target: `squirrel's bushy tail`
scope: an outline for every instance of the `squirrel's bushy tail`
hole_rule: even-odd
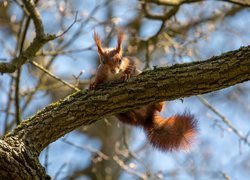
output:
[[[193,115],[186,113],[180,115],[178,114],[167,119],[165,119],[155,113],[153,116],[151,124],[144,127],[146,133],[149,141],[153,146],[163,151],[182,150],[188,150],[190,147],[197,133],[197,122]]]
[[[143,107],[143,108],[124,113],[118,114],[117,117],[119,120],[125,123],[136,126],[141,126],[145,131],[147,135],[149,142],[155,147],[163,151],[182,150],[188,150],[197,133],[197,121],[193,115],[186,113],[180,115],[178,114],[167,119],[162,118],[158,113],[163,109],[164,103],[165,102],[161,102],[156,104]]]

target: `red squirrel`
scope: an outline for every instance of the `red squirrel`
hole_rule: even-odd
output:
[[[166,119],[161,116],[157,113],[162,111],[165,102],[161,102],[152,105],[148,105],[138,109],[123,113],[120,113],[115,116],[122,122],[130,125],[142,127],[145,131],[149,142],[155,147],[163,151],[182,150],[188,150],[194,138],[197,133],[197,121],[194,116],[187,113],[182,114],[173,116]],[[103,48],[101,40],[98,34],[94,31],[94,40],[97,47],[100,60],[100,64],[97,71],[94,81],[90,85],[89,89],[93,90],[97,85],[107,81],[120,80],[127,81],[130,77],[139,75],[142,72],[137,69],[134,60],[130,57],[123,57],[122,42],[124,35],[124,33],[120,31],[117,38],[117,48]]]

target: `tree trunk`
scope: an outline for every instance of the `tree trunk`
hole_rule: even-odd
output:
[[[26,146],[26,143],[22,142],[23,141],[14,137],[10,137],[4,140],[0,140],[0,179],[14,179],[16,180],[23,179],[27,180],[32,179],[30,180],[37,179],[50,179],[50,177],[46,175],[45,169],[43,168],[39,162],[38,158],[40,154],[36,152],[31,150],[30,148]]]

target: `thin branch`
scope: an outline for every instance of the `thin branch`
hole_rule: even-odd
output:
[[[75,144],[70,141],[66,140],[68,139],[63,138],[62,141],[63,142],[77,148],[82,150],[87,151],[93,154],[96,154],[100,157],[105,160],[108,160],[109,158],[107,155],[100,151],[89,146],[80,146]]]
[[[48,172],[49,158],[49,147],[48,145],[45,151],[45,158],[44,167],[46,172]]]
[[[232,16],[239,12],[240,12],[245,8],[234,6],[230,8],[224,8],[220,9],[218,13],[214,13],[213,15],[206,17],[200,17],[202,18],[192,20],[182,24],[181,26],[175,27],[169,26],[169,32],[171,32],[175,34],[182,34],[182,36],[184,36],[189,32],[190,28],[195,28],[204,23],[212,21],[214,25],[215,24],[218,23],[222,18],[223,17],[227,17]]]
[[[249,8],[250,4],[250,1],[248,0],[220,0],[218,1],[222,1],[235,4],[242,6],[248,6]]]
[[[93,50],[93,47],[95,46],[91,46],[89,47],[88,47],[80,49],[67,50],[61,51],[63,50],[58,50],[46,52],[40,52],[36,54],[36,57],[41,56],[54,56],[67,54],[78,53],[85,51]]]
[[[178,11],[180,7],[181,6],[176,6],[172,8],[163,15],[156,15],[149,13],[148,8],[147,10],[147,6],[144,2],[142,5],[142,9],[144,10],[145,15],[147,18],[160,20],[162,21],[161,25],[159,29],[156,33],[157,34],[155,34],[146,40],[146,44],[148,40],[149,41],[154,41],[160,34],[164,29],[165,27],[166,21],[168,20],[175,15]],[[149,44],[148,45],[149,47]]]
[[[144,70],[149,69],[150,69],[150,54],[149,41],[146,41],[146,45],[145,60],[145,65]]]
[[[146,17],[152,19],[160,20],[165,21],[169,19],[178,12],[178,11],[180,7],[181,6],[177,6],[173,7],[168,11],[164,14],[163,15],[153,14],[150,13],[147,7],[147,4],[146,3],[142,3],[142,8],[144,12],[145,16]]]
[[[82,22],[78,29],[67,42],[67,43],[64,44],[63,43],[65,41],[59,41],[59,48],[57,51],[61,53],[64,53],[63,49],[67,48],[70,45],[76,40],[81,33],[82,30],[87,23],[91,18],[97,11],[97,10],[105,5],[105,3],[101,4],[100,5],[100,6],[95,7],[84,21],[85,22]],[[32,98],[34,95],[36,91],[33,91],[28,97],[22,109],[23,111],[27,108],[29,103],[31,102]],[[51,66],[58,54],[55,52],[54,54],[52,51],[51,56],[52,56],[49,61],[45,68],[45,69],[49,69],[50,65]],[[37,90],[39,88],[40,84],[43,80],[45,76],[44,75],[45,72],[39,76],[37,84],[35,88],[33,89]],[[77,49],[76,52],[78,52],[88,50],[88,48],[84,48],[85,49]],[[65,55],[67,53],[72,53],[76,50],[70,50],[68,51],[69,52],[65,51]],[[60,47],[61,43],[63,45]],[[90,47],[92,49],[93,46],[92,46]],[[39,56],[39,53],[38,54]]]
[[[61,49],[62,49],[68,46],[74,42],[81,33],[83,28],[84,28],[93,17],[97,11],[101,8],[102,8],[107,5],[111,2],[113,1],[103,1],[105,2],[98,4],[100,5],[95,6],[95,8],[90,12],[88,16],[84,21],[85,22],[82,22],[78,29],[71,37],[62,47]]]
[[[13,88],[12,88],[14,81],[14,77],[11,77],[10,83],[9,86],[8,101],[7,105],[5,109],[5,113],[4,126],[4,134],[5,134],[7,133],[9,129],[8,127],[9,113],[8,113],[10,110],[12,99]]]
[[[5,112],[7,111],[4,109],[0,109],[0,112],[7,113],[10,115],[15,116],[15,113],[10,111]]]
[[[68,164],[64,163],[59,167],[59,168],[56,173],[54,177],[55,180],[56,180],[62,171],[65,166]]]
[[[63,80],[52,73],[40,65],[34,61],[31,61],[30,63],[47,74],[51,77],[61,82],[62,83],[75,91],[80,91],[80,89]]]
[[[20,113],[19,97],[19,89],[20,83],[21,69],[19,69],[18,68],[17,73],[15,80],[15,115],[16,125],[19,125],[21,120]]]
[[[75,15],[74,21],[73,21],[67,29],[63,32],[57,35],[56,34],[56,38],[58,38],[62,36],[68,32],[73,26],[77,21],[78,11],[77,11]]]
[[[136,176],[137,177],[142,178],[140,179],[146,180],[147,178],[148,177],[144,174],[137,172],[137,170],[134,170],[124,163],[119,157],[115,155],[114,157],[113,155],[113,160],[124,170],[128,173]]]
[[[125,148],[125,152],[124,154],[124,150],[119,150],[117,146],[116,150],[117,154],[124,156],[126,159],[122,161],[126,162],[131,159],[128,157],[132,157],[135,160],[140,164],[142,165],[146,172],[147,176],[152,177],[158,178],[154,176],[156,175],[154,174],[153,174],[148,166],[141,160],[138,158],[136,153],[131,151],[129,147],[129,144],[127,138],[126,132],[124,128],[123,127],[122,137],[124,144],[124,145],[126,149]]]
[[[36,32],[36,35],[41,38],[43,38],[45,36],[44,29],[42,21],[40,14],[37,9],[36,6],[33,1],[29,0],[23,0],[23,2],[27,11],[23,11],[30,13],[26,15],[31,18],[33,19],[31,20],[33,20]]]
[[[19,48],[19,50],[18,54],[20,55],[23,51],[24,45],[25,40],[28,29],[28,28],[30,24],[31,17],[29,15],[25,22],[25,17],[25,15],[22,20],[21,26],[20,27],[20,31],[18,38],[19,38],[17,42],[17,52]],[[19,103],[20,96],[19,92],[21,73],[22,69],[21,67],[17,69],[17,75],[15,81],[15,98],[16,116],[16,125],[20,124],[21,119],[20,101]],[[21,28],[22,30],[23,21],[24,23],[24,29],[22,34],[21,31],[22,32]],[[39,1],[35,1],[36,4]]]
[[[220,171],[220,173],[224,179],[225,180],[231,180],[230,176],[226,173],[222,171]]]
[[[158,5],[169,6],[175,6],[184,4],[200,2],[209,2],[214,1],[216,2],[221,1],[234,4],[242,6],[250,6],[250,1],[246,0],[138,0],[140,1],[149,3],[153,3]]]
[[[58,44],[60,48],[56,50],[61,54],[65,54],[70,53],[79,52],[87,50],[91,50],[93,46],[87,47],[87,48],[72,50],[67,51],[63,51],[63,49],[67,48],[70,45],[76,40],[77,40],[79,35],[81,35],[81,32],[84,27],[89,21],[92,17],[98,10],[99,8],[103,8],[109,1],[102,3],[94,8],[90,13],[86,19],[82,22],[78,29],[71,37],[67,42],[63,44],[64,41],[59,41]],[[38,77],[38,81],[36,87],[35,87],[33,92],[29,95],[22,109],[23,112],[28,106],[28,105],[31,101],[37,89],[39,89],[39,87],[45,76],[44,77],[45,72]],[[57,56],[59,54],[55,52],[48,52],[48,55],[50,55],[52,56],[49,61],[45,68],[45,69],[49,69],[49,68],[52,64]],[[40,55],[39,52],[35,55],[40,56],[47,55],[47,53],[46,51],[46,54],[43,54],[43,51]],[[60,46],[61,45],[63,46]]]
[[[26,50],[23,51],[20,55],[16,57],[10,62],[0,62],[0,73],[12,73],[22,66],[22,65],[26,63],[27,60],[35,56],[36,52],[47,42],[56,38],[56,35],[45,35],[43,26],[41,18],[39,13],[33,1],[26,0],[22,0],[25,6],[26,11],[25,11],[28,15],[33,21],[35,26],[36,35],[35,37]]]
[[[196,96],[200,99],[199,100],[213,112],[218,116],[219,116],[224,123],[238,136],[241,140],[249,146],[250,146],[250,142],[248,141],[247,136],[242,135],[242,133],[237,130],[225,116],[224,116],[216,109],[203,97],[200,95]]]

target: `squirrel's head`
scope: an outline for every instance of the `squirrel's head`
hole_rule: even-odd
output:
[[[103,49],[101,40],[99,36],[95,31],[94,34],[94,40],[97,47],[101,63],[106,66],[110,69],[111,73],[116,74],[117,74],[120,72],[122,64],[122,42],[124,35],[125,34],[121,31],[118,32],[117,41],[117,47],[115,48],[104,48]]]

